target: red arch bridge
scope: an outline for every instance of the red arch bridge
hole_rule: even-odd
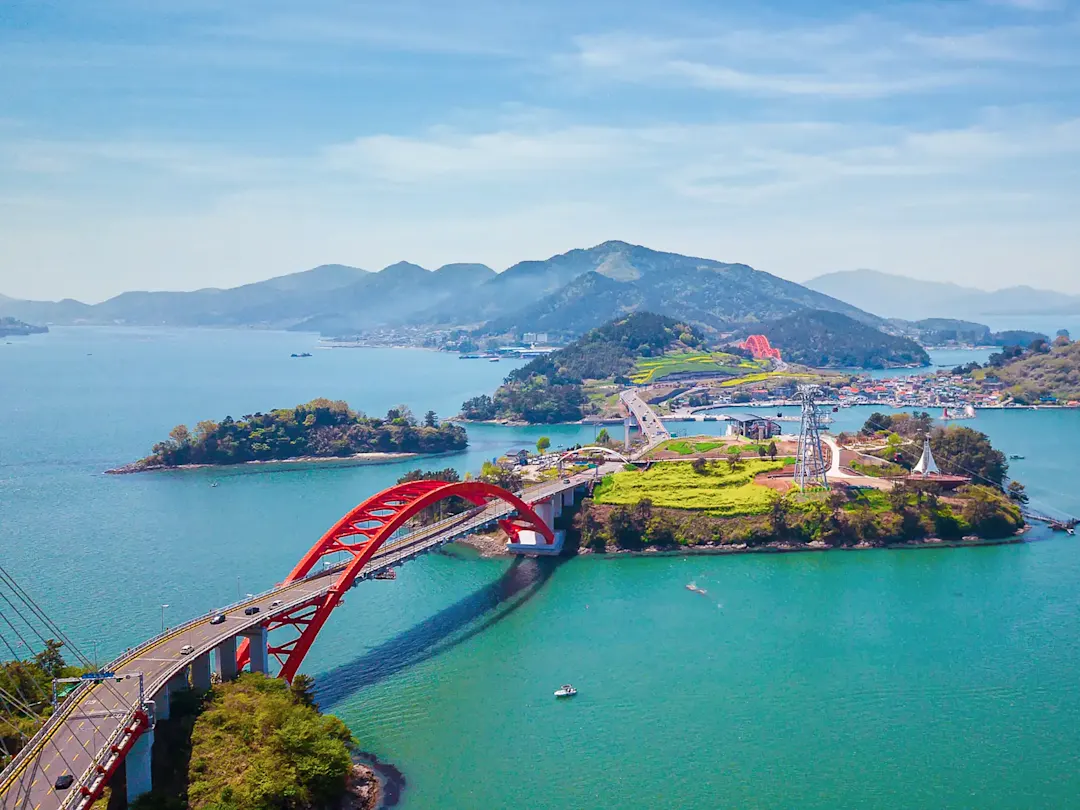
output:
[[[155,722],[169,717],[170,695],[180,690],[210,688],[213,670],[223,679],[233,678],[244,667],[269,674],[275,662],[280,677],[292,680],[317,635],[348,589],[444,544],[498,525],[510,536],[510,551],[557,554],[562,542],[552,523],[590,476],[580,475],[525,490],[520,496],[481,481],[456,482],[419,481],[396,485],[365,500],[334,524],[300,560],[284,581],[269,591],[175,627],[131,649],[103,669],[115,677],[78,684],[0,775],[0,806],[6,810],[83,810],[96,800],[119,765],[125,761],[128,800],[151,789],[150,758]],[[470,508],[436,523],[409,531],[409,520],[428,508],[451,497],[465,500]],[[71,787],[56,788],[58,777],[72,775]],[[215,624],[210,620],[220,612],[226,619]]]

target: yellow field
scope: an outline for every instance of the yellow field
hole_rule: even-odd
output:
[[[656,463],[647,471],[621,472],[606,476],[593,495],[596,503],[631,505],[647,498],[656,506],[700,510],[714,516],[752,515],[768,512],[776,496],[770,488],[752,483],[756,474],[783,468],[785,460],[769,461],[750,459],[742,462],[733,473],[726,461],[712,462],[706,474],[696,473],[690,464],[684,462]]]
[[[653,382],[671,374],[681,372],[708,372],[720,375],[734,376],[761,369],[761,365],[754,361],[747,361],[735,355],[722,352],[704,352],[686,351],[667,354],[661,357],[639,359],[629,376],[632,381],[638,384],[644,384]]]

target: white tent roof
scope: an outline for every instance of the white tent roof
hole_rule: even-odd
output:
[[[913,469],[913,472],[925,476],[931,474],[935,474],[940,472],[933,457],[930,446],[930,441],[928,437],[924,440],[924,446],[921,457]]]

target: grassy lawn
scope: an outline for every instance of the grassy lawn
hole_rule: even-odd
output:
[[[745,360],[735,355],[722,352],[703,352],[687,351],[667,354],[662,357],[639,359],[629,376],[636,384],[644,384],[658,381],[672,374],[682,372],[707,372],[727,376],[737,376],[761,370],[762,366],[755,362]]]
[[[660,449],[666,450],[677,453],[681,455],[688,455],[696,453],[703,453],[716,448],[721,447],[724,443],[720,442],[706,441],[693,442],[682,439],[677,439],[662,445]]]
[[[710,515],[721,517],[768,513],[776,494],[767,487],[751,483],[757,474],[782,468],[786,462],[779,460],[774,462],[751,459],[743,461],[733,473],[725,460],[710,463],[705,474],[696,473],[687,462],[654,464],[648,471],[622,472],[606,476],[594,493],[596,503],[632,505],[647,497],[655,506],[701,510]]]

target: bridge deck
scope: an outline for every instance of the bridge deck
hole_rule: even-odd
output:
[[[51,810],[82,807],[79,784],[90,785],[95,777],[94,767],[107,769],[124,753],[111,750],[124,726],[131,723],[140,696],[137,676],[121,680],[82,685],[60,708],[0,776],[0,805],[7,810]],[[225,623],[210,625],[211,613],[167,632],[127,652],[104,669],[123,677],[142,673],[145,698],[150,699],[195,659],[228,639],[254,629],[278,615],[328,592],[342,566],[336,566],[297,582],[281,586],[219,611],[226,615]],[[368,577],[474,532],[509,514],[513,508],[500,500],[417,530],[380,548],[362,572]],[[561,480],[526,490],[522,495],[525,502],[536,503],[585,483],[589,476],[581,474],[565,482]],[[57,777],[69,772],[76,780],[70,789],[58,792],[53,787]],[[244,608],[258,606],[259,613],[247,617]],[[184,656],[179,650],[190,643],[195,652]]]

